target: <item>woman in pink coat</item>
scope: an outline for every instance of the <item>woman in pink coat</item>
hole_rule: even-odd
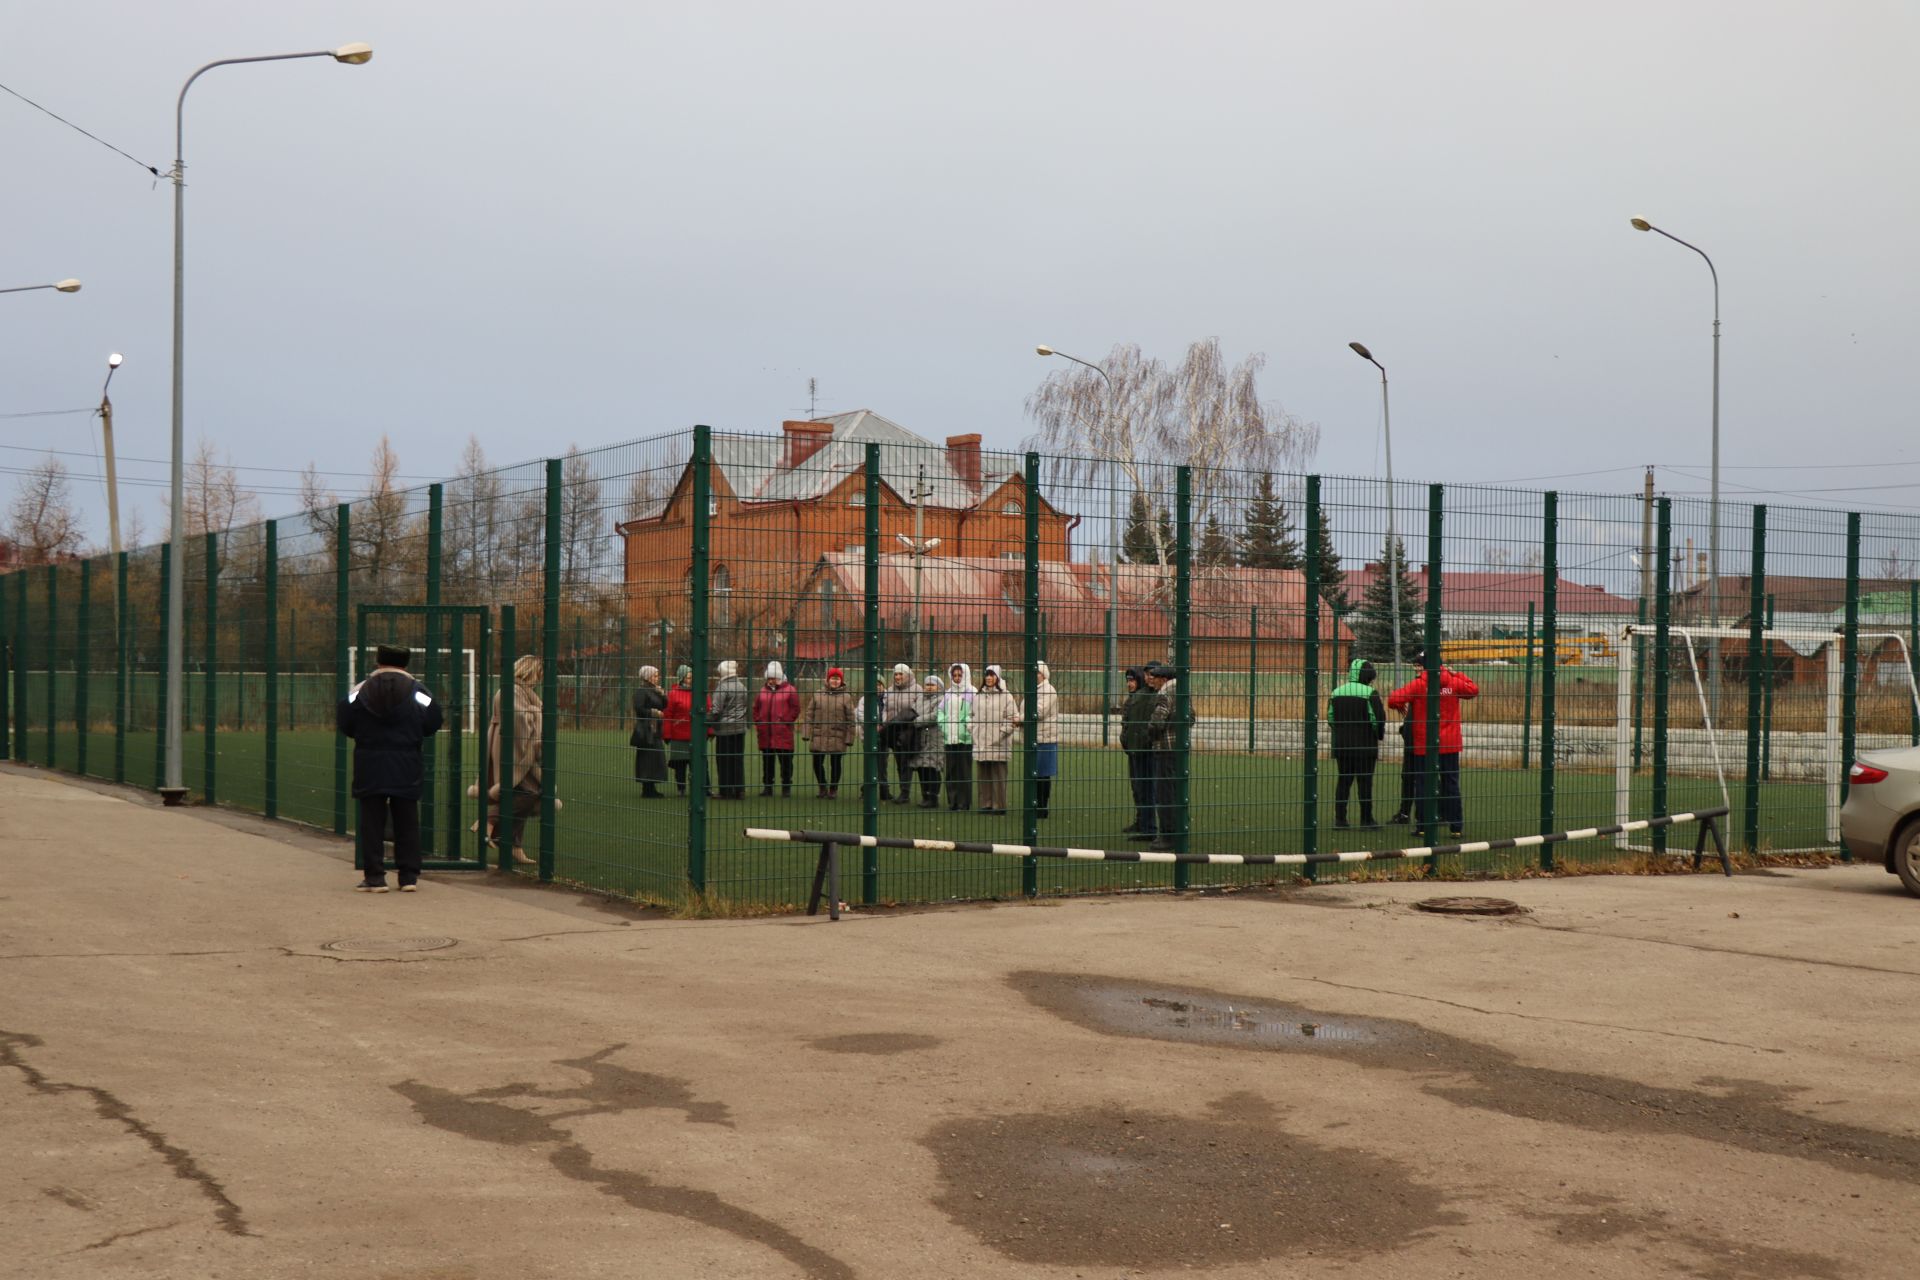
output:
[[[760,794],[764,797],[772,795],[777,761],[784,796],[791,796],[795,740],[794,727],[800,716],[800,700],[796,689],[786,678],[782,665],[776,661],[767,664],[763,686],[755,695],[752,712],[758,746],[761,754],[763,786]]]

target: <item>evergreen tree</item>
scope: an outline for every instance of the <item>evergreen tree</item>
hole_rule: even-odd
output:
[[[1249,568],[1298,569],[1303,567],[1301,547],[1294,534],[1286,507],[1276,494],[1272,474],[1263,472],[1254,496],[1248,506],[1244,524],[1236,538],[1238,563]]]
[[[1408,572],[1404,545],[1397,537],[1383,544],[1381,570],[1368,584],[1359,608],[1348,619],[1354,634],[1356,656],[1380,660],[1393,660],[1393,580],[1397,578],[1401,644],[1397,660],[1408,661],[1422,648],[1423,591],[1420,583]]]
[[[1175,536],[1170,515],[1166,508],[1151,505],[1146,494],[1137,490],[1132,496],[1127,525],[1123,535],[1122,556],[1125,561],[1137,564],[1160,564],[1163,547],[1167,563],[1172,564],[1175,548]],[[1157,522],[1160,538],[1157,546],[1150,520]]]
[[[1224,532],[1216,516],[1210,513],[1206,519],[1201,538],[1195,550],[1195,560],[1201,567],[1218,567],[1234,565],[1236,559],[1233,541]]]
[[[1344,585],[1344,574],[1340,567],[1340,559],[1333,546],[1330,527],[1325,507],[1319,509],[1315,527],[1311,533],[1307,554],[1312,558],[1317,567],[1320,596],[1337,615],[1344,615],[1351,607]]]

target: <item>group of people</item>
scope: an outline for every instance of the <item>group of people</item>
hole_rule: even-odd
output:
[[[1353,659],[1347,681],[1332,691],[1327,717],[1331,732],[1331,748],[1338,774],[1335,791],[1335,827],[1348,828],[1349,796],[1357,790],[1360,827],[1377,828],[1373,810],[1374,775],[1386,729],[1386,709],[1403,713],[1399,729],[1404,745],[1400,802],[1389,823],[1416,822],[1429,777],[1436,779],[1438,816],[1455,838],[1464,834],[1464,815],[1460,784],[1460,756],[1463,745],[1460,703],[1478,696],[1478,685],[1469,677],[1441,666],[1438,672],[1438,750],[1429,751],[1428,672],[1424,669],[1383,701],[1373,685],[1378,673],[1370,660]],[[1415,658],[1424,668],[1424,655]]]
[[[909,805],[918,786],[921,808],[937,808],[944,801],[948,809],[1008,813],[1008,777],[1014,742],[1024,723],[1025,710],[997,665],[988,665],[977,688],[969,664],[952,663],[945,680],[932,672],[917,682],[909,665],[896,663],[885,686],[875,691],[880,749],[880,801]],[[829,668],[821,687],[803,699],[777,660],[766,665],[761,686],[750,694],[734,660],[718,663],[718,679],[709,695],[705,729],[714,746],[714,778],[709,794],[720,799],[744,799],[747,793],[744,761],[746,740],[751,732],[760,755],[761,797],[792,796],[796,743],[806,743],[818,799],[838,799],[846,757],[866,724],[865,698],[855,698],[840,667]],[[693,751],[693,672],[681,665],[672,688],[662,691],[658,668],[646,666],[632,700],[634,773],[645,798],[660,798],[670,770],[678,794],[686,794]],[[1046,818],[1058,765],[1058,695],[1042,662],[1030,693],[1036,722],[1037,815]]]
[[[1010,761],[1027,713],[997,665],[987,665],[976,688],[966,662],[918,680],[903,662],[877,691],[880,801],[918,807],[1007,814]],[[337,706],[338,731],[355,741],[353,776],[364,892],[385,892],[384,843],[390,829],[399,888],[414,891],[421,868],[418,802],[425,782],[421,747],[442,725],[442,711],[430,692],[409,674],[410,651],[381,645],[374,671]],[[1455,838],[1463,834],[1461,702],[1479,696],[1473,679],[1443,667],[1438,672],[1438,740],[1429,745],[1427,671],[1381,699],[1372,662],[1357,657],[1328,702],[1327,718],[1336,768],[1335,827],[1349,828],[1349,798],[1357,791],[1359,827],[1374,828],[1374,779],[1389,710],[1400,712],[1404,753],[1399,805],[1389,823],[1414,822],[1430,776],[1436,784],[1438,815]],[[854,698],[841,668],[830,668],[821,687],[803,699],[778,661],[767,663],[760,688],[750,693],[735,661],[720,662],[705,716],[716,767],[711,794],[723,800],[746,798],[745,743],[750,732],[759,750],[762,797],[792,794],[796,742],[806,743],[819,799],[838,798],[846,756],[866,723],[865,698]],[[1179,790],[1181,712],[1174,669],[1153,663],[1126,669],[1121,735],[1136,813],[1126,832],[1170,850],[1183,821]],[[502,694],[493,698],[481,779],[468,793],[486,796],[487,845],[496,848],[504,826],[514,860],[533,863],[521,846],[524,827],[542,802],[540,658],[518,658],[506,711],[512,718],[512,760],[501,761]],[[665,690],[657,667],[644,666],[632,699],[634,774],[647,798],[659,798],[670,774],[679,795],[687,792],[693,757],[693,671],[682,664]],[[1046,663],[1036,663],[1032,685],[1037,817],[1047,818],[1059,769],[1059,699]]]

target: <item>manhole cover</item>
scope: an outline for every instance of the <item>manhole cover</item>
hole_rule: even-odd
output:
[[[361,954],[392,954],[438,950],[456,946],[458,939],[442,936],[424,936],[394,939],[372,938],[354,938],[329,941],[320,945],[324,951]]]
[[[1495,916],[1521,914],[1526,910],[1514,901],[1490,897],[1468,896],[1428,898],[1415,904],[1419,910],[1438,914]]]

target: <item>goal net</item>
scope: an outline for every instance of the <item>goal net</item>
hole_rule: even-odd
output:
[[[477,649],[469,647],[458,648],[441,648],[435,653],[433,667],[439,687],[430,689],[434,695],[446,700],[451,692],[447,687],[450,681],[458,681],[466,710],[464,732],[471,735],[479,731],[487,712],[479,703],[481,692]],[[347,653],[349,688],[361,682],[363,672],[370,672],[374,665],[374,645],[369,645],[364,648],[350,646]],[[425,684],[429,666],[425,648],[414,648],[409,673]]]
[[[1822,786],[1824,845],[1796,847],[1769,846],[1769,852],[1807,852],[1837,845],[1843,776],[1851,761],[1842,758],[1844,632],[1768,627],[1761,631],[1762,652],[1769,655],[1763,678],[1770,681],[1810,667],[1819,714],[1814,728],[1776,729],[1771,718],[1750,726],[1747,690],[1723,684],[1717,718],[1706,685],[1715,648],[1724,664],[1746,667],[1750,634],[1746,627],[1669,627],[1670,706],[1686,698],[1699,727],[1667,725],[1668,775],[1710,780],[1717,787],[1719,804],[1734,808],[1729,777],[1744,781],[1749,732],[1764,732],[1769,778]],[[1651,723],[1652,670],[1636,671],[1637,662],[1652,666],[1655,629],[1649,625],[1624,627],[1618,665],[1614,746],[1616,819],[1622,823],[1633,817],[1636,723]],[[1895,683],[1920,718],[1920,689],[1915,686],[1913,656],[1903,635],[1892,631],[1859,631],[1856,652],[1861,658],[1885,652],[1888,660],[1875,664],[1882,684]],[[1906,735],[1881,743],[1856,731],[1856,750],[1907,743]],[[1615,847],[1645,852],[1651,849],[1623,833],[1615,837]],[[1770,656],[1783,651],[1792,657],[1777,661]]]

